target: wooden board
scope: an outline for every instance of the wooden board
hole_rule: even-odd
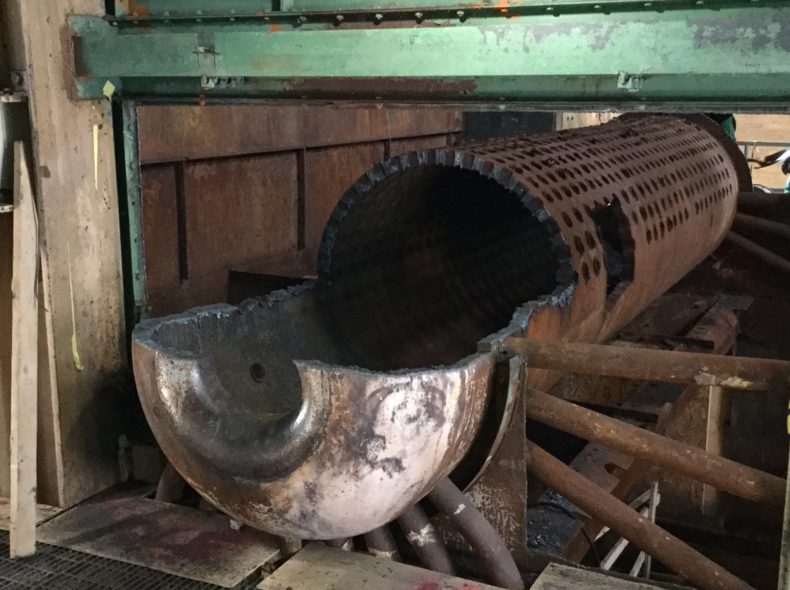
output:
[[[646,583],[621,579],[603,574],[568,566],[556,564],[550,564],[538,578],[530,590],[655,590],[656,586]]]
[[[64,51],[64,34],[69,14],[102,14],[104,5],[93,0],[26,0],[20,3],[27,59],[30,68],[29,101],[34,132],[36,186],[40,209],[40,221],[48,265],[43,294],[45,308],[50,310],[53,351],[49,371],[58,386],[50,393],[55,416],[40,419],[59,422],[51,430],[58,439],[46,446],[46,453],[62,453],[63,472],[55,498],[42,499],[49,504],[61,502],[69,506],[114,483],[118,479],[117,443],[128,408],[122,406],[111,378],[126,365],[126,356],[118,201],[110,101],[71,101],[69,93],[73,86]],[[73,296],[68,282],[73,278]]]
[[[40,524],[47,521],[61,513],[62,509],[42,504],[36,504],[36,525]],[[0,497],[0,530],[8,531],[10,528],[10,498]]]
[[[219,157],[316,147],[458,131],[462,128],[462,119],[460,111],[432,108],[392,109],[292,106],[150,106],[140,106],[138,113],[141,161],[145,163]]]
[[[0,496],[8,497],[10,493],[10,407],[11,395],[10,390],[11,368],[11,286],[13,233],[13,215],[0,215]]]
[[[260,590],[375,590],[495,590],[495,587],[450,576],[424,569],[390,561],[355,552],[347,552],[318,543],[310,543],[258,586]]]
[[[152,500],[129,494],[116,494],[89,500],[38,527],[38,541],[157,570],[225,587],[234,587],[261,567],[279,559],[279,549],[273,538],[261,532],[245,527],[238,531],[231,529],[229,516]]]
[[[37,462],[38,334],[38,259],[39,243],[37,219],[24,142],[15,142],[14,147],[14,197],[12,299],[11,407],[10,434],[10,543],[11,557],[31,556],[35,550]]]

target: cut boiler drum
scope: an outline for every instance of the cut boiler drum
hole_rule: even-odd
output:
[[[532,136],[501,138],[405,154],[375,165],[343,195],[323,232],[316,280],[235,306],[216,305],[138,324],[133,335],[134,372],[142,404],[155,436],[173,466],[208,501],[237,520],[273,533],[311,539],[338,539],[365,533],[397,518],[469,456],[481,456],[471,471],[484,470],[501,437],[481,437],[481,425],[499,397],[518,394],[495,374],[512,355],[502,345],[506,337],[524,335],[545,340],[602,341],[633,318],[715,249],[734,220],[738,192],[751,190],[749,169],[735,143],[712,121],[702,116],[640,116],[621,118],[602,126]],[[557,374],[530,370],[528,384],[541,390],[551,385]]]

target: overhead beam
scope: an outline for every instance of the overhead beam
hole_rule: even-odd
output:
[[[112,20],[86,16],[71,17],[76,94],[84,98],[99,97],[108,80],[123,97],[302,99],[511,104],[535,107],[542,105],[608,106],[626,108],[657,108],[671,104],[685,109],[744,107],[787,111],[787,91],[790,81],[790,7],[733,8],[733,3],[725,3],[717,10],[684,9],[662,10],[670,4],[656,1],[657,10],[603,13],[600,2],[581,12],[560,14],[566,5],[555,3],[544,8],[542,14],[467,10],[464,17],[425,21],[388,20],[382,12],[357,22],[338,21],[335,14],[239,17],[180,17],[156,18],[142,15]]]

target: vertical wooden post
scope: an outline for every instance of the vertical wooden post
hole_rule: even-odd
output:
[[[725,392],[721,386],[709,386],[706,442],[705,451],[715,455],[721,455],[723,448],[724,439],[725,399]],[[715,514],[719,507],[720,497],[718,490],[704,483],[702,495],[702,512],[709,515]]]
[[[788,484],[786,490],[781,543],[780,559],[778,579],[778,590],[790,590],[790,454],[789,456],[787,479]],[[790,415],[788,418],[788,432],[790,435]]]
[[[36,213],[23,141],[14,144],[15,169],[13,238],[11,419],[11,437],[10,556],[17,557],[32,555],[35,551],[36,503],[36,478],[38,338],[38,233]]]

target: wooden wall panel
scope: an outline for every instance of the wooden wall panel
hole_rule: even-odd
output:
[[[371,143],[314,150],[308,151],[305,157],[305,248],[315,259],[325,225],[337,202],[351,185],[374,164],[384,158],[384,143]]]
[[[141,163],[218,157],[362,142],[380,139],[436,134],[462,130],[462,119],[460,111],[433,108],[419,109],[364,109],[340,107],[278,106],[150,106],[140,106],[138,113]]]
[[[254,106],[169,107],[140,106],[138,112],[143,191],[143,227],[149,314],[155,317],[227,300],[228,270],[301,277],[314,273],[318,247],[327,219],[344,191],[370,167],[385,157],[388,145],[391,153],[444,146],[449,136],[462,128],[461,112],[440,109],[398,110],[262,105]]]

